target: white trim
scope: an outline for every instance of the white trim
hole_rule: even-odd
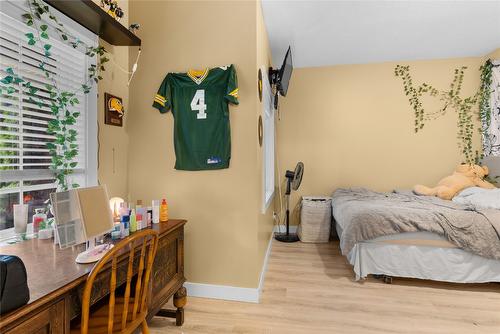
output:
[[[262,78],[262,111],[263,141],[261,149],[262,151],[262,206],[261,213],[265,214],[273,201],[275,194],[275,139],[276,135],[275,126],[275,122],[274,105],[272,93],[267,74],[267,69],[263,67],[261,68]]]
[[[268,260],[270,256],[272,249],[272,244],[274,237],[274,227],[273,230],[270,235],[270,237],[266,251],[266,252],[263,263],[259,280],[258,290],[258,294],[259,300],[260,302],[260,298],[264,286],[265,276],[267,272]]]
[[[186,287],[188,296],[191,297],[199,297],[204,298],[217,299],[246,302],[257,303],[259,302],[259,292],[257,288],[249,288],[229,286],[221,285],[217,285],[198,283],[187,282],[183,285]]]
[[[85,95],[87,108],[86,123],[86,141],[85,145],[86,163],[85,183],[87,187],[98,185],[98,111],[97,113],[98,105],[98,84],[92,83],[90,92]],[[88,65],[95,64],[95,59],[87,57]],[[95,45],[98,45],[98,37],[95,35]]]

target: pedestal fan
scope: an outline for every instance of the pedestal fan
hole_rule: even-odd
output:
[[[286,216],[285,215],[286,223],[286,233],[275,233],[275,239],[282,242],[295,242],[299,240],[298,236],[294,233],[290,233],[289,228],[289,200],[292,189],[297,190],[300,186],[304,170],[304,166],[302,162],[298,162],[296,166],[294,171],[287,170],[285,174],[287,181],[285,196],[285,200]]]

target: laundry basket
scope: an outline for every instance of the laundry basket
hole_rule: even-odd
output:
[[[297,233],[301,241],[309,243],[324,243],[329,241],[331,229],[331,215],[332,217],[331,201],[331,197],[315,197],[309,196],[302,198],[301,207],[300,222],[298,228]]]

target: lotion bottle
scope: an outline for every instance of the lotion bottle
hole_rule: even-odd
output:
[[[168,220],[168,209],[166,199],[163,199],[160,208],[160,221],[163,222],[167,222]]]

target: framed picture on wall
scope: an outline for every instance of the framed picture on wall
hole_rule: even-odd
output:
[[[105,124],[122,127],[123,125],[124,108],[123,105],[122,98],[113,95],[106,92],[104,97],[105,107]]]

